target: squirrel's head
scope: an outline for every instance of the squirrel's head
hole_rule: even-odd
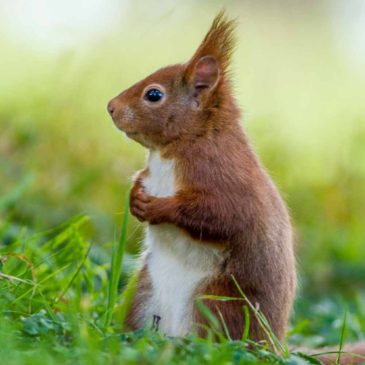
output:
[[[108,105],[108,111],[117,127],[123,131],[131,138],[149,148],[157,148],[162,147],[172,142],[177,142],[194,138],[204,135],[210,131],[220,129],[222,111],[228,108],[231,100],[228,73],[228,69],[234,44],[233,34],[234,26],[234,21],[225,19],[224,14],[220,13],[215,19],[209,31],[193,56],[187,63],[175,65],[163,68],[137,83],[111,100]]]

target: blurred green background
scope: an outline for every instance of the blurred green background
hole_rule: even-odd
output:
[[[223,6],[229,15],[238,19],[238,45],[233,64],[235,93],[243,112],[243,125],[261,158],[281,190],[290,208],[296,230],[298,267],[300,274],[299,302],[320,297],[335,296],[356,301],[363,300],[365,291],[365,36],[365,3],[360,0],[199,1],[183,0],[150,2],[146,1],[25,1],[16,0],[0,2],[0,221],[12,222],[7,239],[17,236],[22,227],[37,231],[52,227],[79,213],[87,213],[92,219],[87,234],[97,243],[112,241],[121,218],[124,198],[133,174],[144,165],[146,150],[129,140],[115,128],[106,111],[107,100],[163,65],[187,61],[204,36],[213,18]],[[133,217],[129,225],[128,251],[133,254],[138,252],[143,228]]]

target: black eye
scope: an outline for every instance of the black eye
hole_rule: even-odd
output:
[[[145,95],[145,99],[151,102],[157,102],[163,98],[164,94],[163,92],[158,89],[154,88],[152,88],[147,91]]]

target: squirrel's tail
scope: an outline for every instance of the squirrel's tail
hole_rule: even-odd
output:
[[[319,359],[324,365],[333,365],[337,364],[338,357],[340,360],[339,364],[344,365],[354,365],[365,364],[365,341],[351,344],[346,344],[342,349],[340,358],[338,348],[333,347],[329,347],[317,349],[305,349],[303,348],[295,350],[312,355],[316,355],[315,357]]]

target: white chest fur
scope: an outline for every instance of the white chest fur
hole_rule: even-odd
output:
[[[145,242],[148,257],[147,266],[152,282],[152,296],[149,303],[146,303],[145,312],[143,316],[145,324],[150,324],[154,315],[160,316],[159,329],[170,336],[182,336],[189,332],[191,327],[193,296],[195,290],[201,280],[213,274],[219,258],[218,252],[210,246],[197,242],[175,226],[170,224],[161,224],[147,227]],[[176,192],[175,177],[175,168],[174,161],[162,159],[158,152],[151,152],[149,158],[149,176],[143,181],[147,194],[161,197],[172,196]]]
[[[155,151],[151,151],[149,157],[148,161],[149,171],[149,175],[144,181],[144,185],[147,193],[154,196],[165,197],[174,195],[175,191],[175,167],[174,160],[170,159],[161,159],[159,152]]]

